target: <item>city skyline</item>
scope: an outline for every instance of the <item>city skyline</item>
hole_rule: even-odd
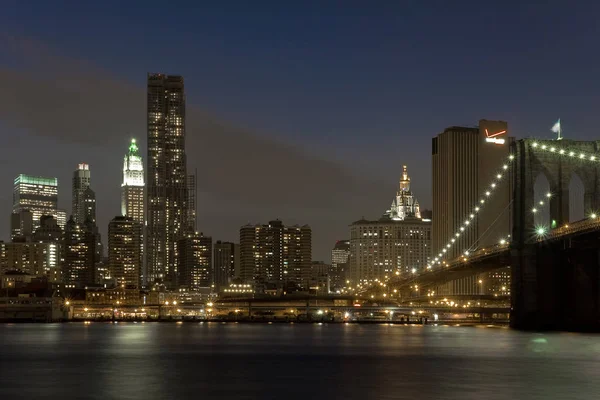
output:
[[[590,19],[598,5],[590,4],[577,10],[553,5],[545,7],[495,7],[485,4],[460,5],[433,16],[426,5],[391,6],[387,11],[374,7],[363,17],[361,8],[349,6],[341,19],[332,7],[291,9],[284,4],[272,13],[289,22],[284,28],[269,18],[246,19],[235,16],[235,25],[218,7],[208,8],[180,42],[167,25],[161,33],[152,30],[142,39],[134,28],[90,4],[59,12],[43,5],[31,15],[19,5],[7,9],[0,22],[7,28],[0,41],[4,55],[0,61],[6,77],[1,86],[7,95],[0,106],[0,132],[6,139],[6,161],[11,167],[0,172],[0,181],[6,186],[17,173],[57,176],[60,183],[59,208],[70,210],[68,184],[72,167],[83,160],[105,176],[94,175],[101,232],[105,238],[108,221],[120,212],[118,186],[123,143],[135,136],[144,151],[144,74],[151,70],[186,75],[188,87],[189,168],[201,171],[216,165],[220,167],[199,182],[199,206],[212,212],[199,214],[198,226],[216,238],[235,242],[238,225],[278,218],[292,223],[309,224],[315,232],[315,259],[327,259],[331,243],[347,236],[347,221],[365,217],[376,218],[396,186],[401,163],[410,166],[422,209],[431,209],[430,163],[421,160],[430,150],[430,138],[451,125],[475,125],[479,117],[508,121],[513,136],[555,137],[549,128],[561,116],[564,137],[594,138],[595,126],[587,115],[594,115],[596,91],[591,84],[599,59],[589,50],[596,26]],[[172,49],[182,57],[157,57],[144,43],[178,42]],[[137,27],[154,20],[148,11],[125,5]],[[460,31],[445,33],[446,18],[472,27],[479,35]],[[281,159],[291,159],[296,167],[284,175],[267,167]],[[254,182],[247,167],[257,158],[265,177],[264,182]],[[452,51],[467,58],[462,67],[438,62]],[[82,34],[75,37],[65,28],[57,30],[51,20],[82,26]],[[270,182],[279,182],[282,194],[273,199],[266,195]],[[476,16],[482,14],[511,26],[509,32]],[[280,35],[245,34],[262,25],[266,29],[280,31]],[[568,60],[587,60],[579,63],[548,62],[557,57]],[[0,209],[6,209],[9,199],[0,193]],[[290,195],[296,185],[307,189],[302,194]],[[106,30],[108,26],[120,27],[122,35]],[[7,225],[9,216],[1,214],[0,225]],[[544,45],[554,40],[562,44],[556,48]],[[556,77],[575,76],[567,84]],[[294,61],[301,58],[306,63],[299,69]],[[332,196],[314,196],[327,191],[335,192]],[[560,22],[559,30],[548,20]],[[356,23],[368,29],[356,31]],[[230,67],[247,63],[245,69]],[[422,40],[427,46],[412,46]],[[227,41],[213,40],[224,35]]]

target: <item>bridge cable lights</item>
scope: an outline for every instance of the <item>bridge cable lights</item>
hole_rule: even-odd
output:
[[[535,228],[535,232],[539,239],[540,238],[545,237],[547,232],[548,231],[546,227],[540,225]]]
[[[500,184],[503,177],[503,173],[507,171],[509,167],[513,163],[502,164],[502,171],[498,172],[495,176],[495,180],[491,182],[488,190],[484,193],[485,197],[489,198],[493,193],[495,188]],[[461,233],[471,224],[471,220],[474,220],[476,213],[478,213],[486,202],[485,198],[481,198],[479,201],[479,205],[474,207],[472,213],[470,213],[469,218],[459,227],[459,231],[454,234],[455,237],[459,237]],[[434,259],[434,263],[440,264],[441,259],[446,255],[447,251],[446,249],[450,249],[456,241],[451,237],[449,241],[438,256],[438,257]],[[508,158],[509,161],[513,161],[515,156],[511,153]]]
[[[539,147],[543,150],[548,150],[552,153],[556,153],[558,151],[558,155],[567,155],[570,157],[576,157],[581,160],[597,161],[598,157],[594,154],[587,154],[584,152],[579,152],[579,154],[576,152],[571,150],[569,151],[565,148],[558,148],[553,146],[549,147],[544,144],[540,146],[537,142],[533,142],[531,145],[534,149]]]

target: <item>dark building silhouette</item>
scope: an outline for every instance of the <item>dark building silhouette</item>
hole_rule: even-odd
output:
[[[81,288],[86,285],[94,283],[96,274],[96,236],[93,231],[91,223],[83,224],[76,223],[72,216],[67,223],[65,229],[64,244],[65,248],[63,270],[63,282],[70,287]]]
[[[217,241],[214,245],[213,268],[215,291],[220,292],[231,284],[239,271],[240,255],[239,244],[228,242]]]
[[[185,288],[193,291],[203,288],[210,288],[212,285],[212,237],[206,237],[202,233],[190,235],[184,238],[179,239],[177,243],[178,257],[178,287]]]

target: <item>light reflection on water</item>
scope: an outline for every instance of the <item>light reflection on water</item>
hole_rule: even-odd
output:
[[[568,399],[596,398],[600,392],[600,336],[575,334],[541,334],[514,332],[507,329],[436,326],[293,324],[182,324],[154,323],[140,324],[80,323],[74,324],[0,325],[0,387],[5,398],[150,399],[185,399],[189,398],[250,399],[272,398],[383,399],[426,398],[455,399]]]

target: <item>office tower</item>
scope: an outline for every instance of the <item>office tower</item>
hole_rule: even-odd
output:
[[[312,233],[311,228],[307,225],[301,226],[296,225],[292,226],[284,226],[283,233],[283,242],[282,257],[283,263],[282,267],[283,273],[283,281],[293,282],[301,288],[306,288],[310,278],[312,258]]]
[[[239,273],[239,267],[240,257],[239,244],[228,242],[217,241],[214,245],[213,267],[214,275],[214,281],[215,291],[219,293],[229,286],[233,281],[237,273]]]
[[[57,208],[58,192],[58,185],[57,178],[48,178],[21,174],[14,179],[13,200],[13,213],[18,214],[25,210],[31,210],[34,230],[39,227],[40,219],[43,215],[51,215],[55,217],[59,216],[60,212]]]
[[[83,206],[83,218],[82,222],[90,221],[96,225],[96,196],[94,191],[88,186],[84,191],[82,196]]]
[[[121,211],[122,215],[132,218],[136,222],[143,225],[145,223],[144,212],[144,189],[145,185],[143,163],[136,140],[132,139],[128,149],[128,153],[124,156],[123,171],[123,182],[121,186]]]
[[[338,240],[331,252],[331,266],[329,274],[331,281],[331,285],[333,289],[340,289],[346,286],[346,275],[348,271],[348,261],[350,254],[350,240]]]
[[[413,270],[418,271],[424,269],[431,258],[431,222],[416,218],[406,218],[402,220],[394,220],[387,218],[383,218],[377,221],[360,220],[351,224],[350,253],[350,272],[349,277],[353,286],[360,282],[377,279],[383,279],[397,273],[404,276],[411,274]]]
[[[96,234],[89,228],[92,228],[91,224],[82,224],[76,223],[72,215],[66,225],[64,240],[65,251],[64,252],[63,277],[64,283],[70,287],[82,288],[87,285],[95,282],[96,272]]]
[[[245,225],[240,228],[240,278],[243,283],[254,284],[258,292],[268,286],[283,287],[284,284],[293,284],[306,288],[310,275],[311,258],[312,254],[311,241],[311,229],[308,225],[300,226],[284,226],[280,220],[271,221],[266,225]]]
[[[142,225],[130,217],[124,216],[117,216],[110,221],[108,228],[108,266],[111,278],[115,280],[118,285],[139,288],[140,284],[140,275],[142,264],[142,250],[140,242],[142,235],[141,233]]]
[[[457,237],[454,236],[465,220],[469,219],[474,207],[479,205],[481,199],[495,175],[502,171],[501,167],[508,159],[510,145],[514,138],[508,136],[507,122],[480,120],[478,127],[449,127],[432,139],[433,223],[432,227],[433,251],[434,256],[439,255],[450,239],[454,237],[455,241],[444,255],[444,259],[453,259],[467,250],[472,250],[494,244],[511,233],[511,177],[506,175],[505,184],[493,189],[493,195],[486,199],[481,211],[467,229]],[[450,294],[472,294],[480,292],[477,286],[478,276],[455,281],[446,287]]]
[[[408,217],[421,218],[419,203],[414,197],[410,189],[410,178],[407,171],[407,166],[403,164],[403,172],[399,183],[399,187],[395,197],[390,208],[384,215],[393,220],[403,220]]]
[[[11,215],[11,241],[30,241],[33,233],[33,214],[29,209],[25,209],[18,212],[13,212]]]
[[[190,234],[186,237],[182,238],[177,241],[178,261],[178,286],[192,291],[211,287],[213,278],[211,273],[212,267],[212,237],[206,237],[202,233],[198,234]]]
[[[408,274],[425,268],[431,257],[431,222],[421,219],[419,204],[410,189],[410,178],[404,164],[397,194],[392,203],[392,207],[384,213],[380,219],[375,221],[362,219],[353,223],[351,227],[349,273],[346,278],[350,278],[352,287],[362,281],[382,279],[393,274]]]
[[[140,225],[140,237],[137,239],[140,244],[140,249],[142,256],[142,264],[139,271],[140,281],[140,285],[146,284],[146,273],[144,259],[144,240],[145,218],[145,210],[144,206],[145,198],[145,187],[143,161],[139,152],[139,148],[135,139],[131,139],[128,151],[124,157],[123,170],[123,182],[121,186],[121,211],[122,215],[131,218]]]
[[[80,163],[74,172],[72,182],[72,215],[76,223],[84,223],[86,219],[86,206],[84,196],[86,189],[91,185],[91,174],[88,163]]]
[[[193,214],[191,210],[186,161],[185,146],[185,104],[184,81],[182,77],[159,74],[149,74],[147,82],[147,133],[148,137],[147,178],[147,255],[148,283],[165,282],[173,288],[177,273],[177,240],[193,232],[189,228],[196,225],[191,219]]]
[[[96,197],[95,193],[90,186],[87,186],[80,195],[78,194],[79,200],[78,198],[77,210],[82,213],[78,218],[83,218],[79,224],[84,225],[89,233],[93,234],[95,237],[95,261],[97,264],[101,262],[103,257],[103,247],[102,238],[96,222]],[[86,178],[81,178],[82,185]],[[89,183],[89,176],[88,174],[87,182]],[[89,169],[83,171],[89,172]]]

